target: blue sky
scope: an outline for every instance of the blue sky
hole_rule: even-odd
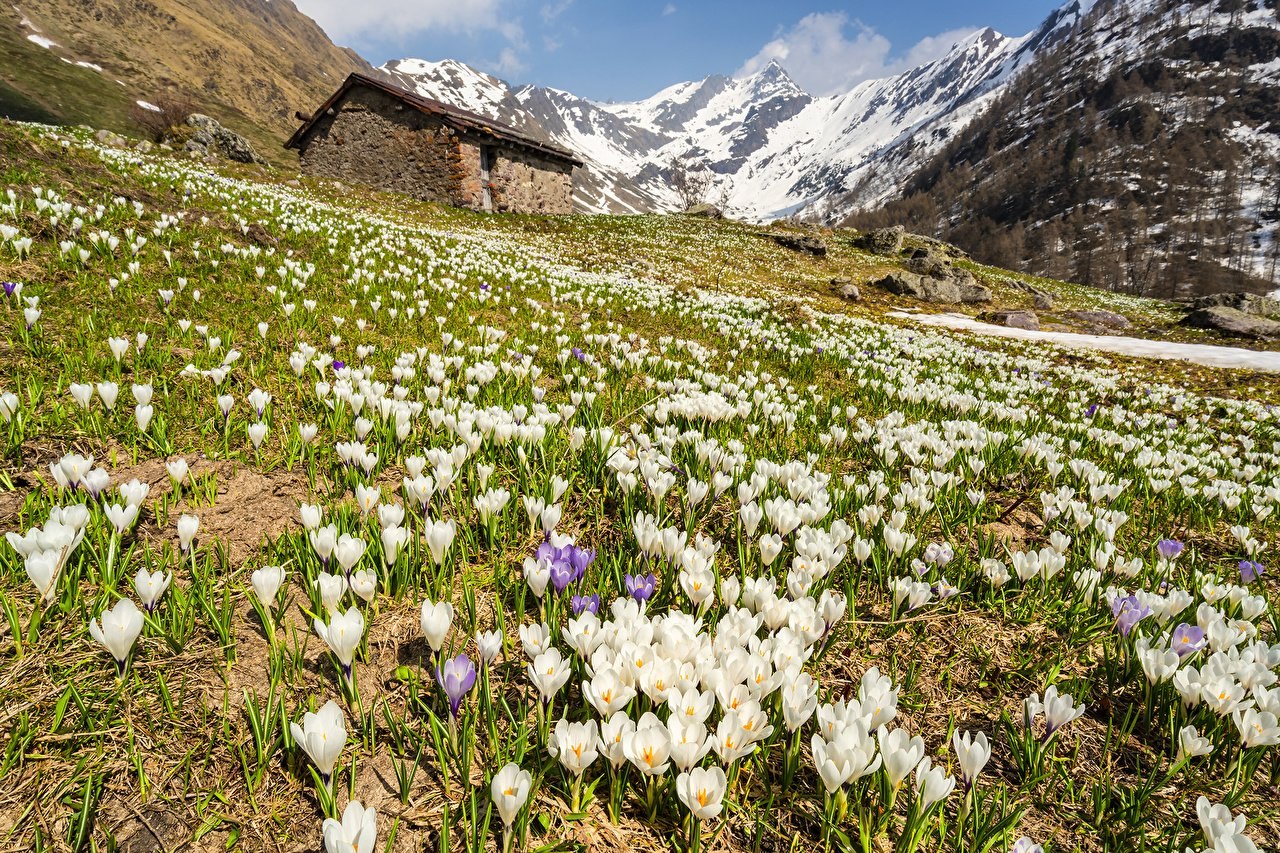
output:
[[[716,0],[712,2],[668,0],[372,0],[295,0],[300,10],[316,19],[336,42],[352,47],[375,65],[394,58],[457,59],[516,83],[527,82],[564,89],[597,100],[635,100],[674,83],[715,73],[747,74],[776,57],[802,86],[816,95],[843,91],[862,80],[893,73],[942,55],[956,40],[986,25],[1013,36],[1028,32],[1064,0],[897,0],[893,2],[831,2],[810,6],[783,0]]]

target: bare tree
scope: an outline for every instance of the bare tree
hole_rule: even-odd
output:
[[[136,103],[130,110],[130,119],[150,138],[156,142],[161,142],[176,128],[185,123],[186,119],[195,112],[195,106],[191,101],[176,93],[164,93],[159,95],[146,107]]]
[[[669,164],[670,184],[680,203],[683,211],[704,203],[713,182],[713,175],[705,165],[688,157],[673,157]]]

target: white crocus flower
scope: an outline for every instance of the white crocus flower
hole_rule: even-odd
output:
[[[273,606],[279,590],[286,578],[286,571],[282,566],[274,565],[267,565],[253,571],[250,578],[252,587],[256,596],[263,606],[269,608]]]
[[[322,826],[325,853],[374,853],[376,845],[376,809],[366,808],[357,800],[352,800],[347,805],[343,813],[341,821],[331,818],[326,818]]]
[[[331,784],[333,772],[346,742],[346,729],[342,710],[336,702],[330,700],[315,713],[304,713],[302,725],[291,721],[290,730],[294,741],[307,753],[326,784]]]
[[[140,568],[134,579],[134,587],[147,612],[153,612],[159,600],[168,588],[172,580],[172,572],[167,575],[162,571],[149,572],[144,568]]]
[[[723,808],[723,800],[727,787],[726,775],[720,767],[714,765],[711,769],[697,768],[679,774],[676,781],[676,791],[680,800],[697,820],[712,820],[719,816]]]
[[[532,781],[530,772],[513,763],[508,763],[502,767],[494,777],[491,784],[491,798],[505,828],[509,830],[519,812],[528,800]]]
[[[421,606],[420,627],[433,652],[439,655],[448,632],[451,628],[455,613],[453,605],[449,602],[433,602],[428,599]]]
[[[317,634],[329,647],[342,667],[344,676],[350,680],[355,653],[363,637],[365,623],[364,618],[359,609],[353,606],[344,613],[335,613],[330,616],[330,620],[327,625],[318,618],[314,620],[314,628]]]
[[[120,600],[112,609],[103,613],[100,626],[97,619],[91,619],[89,625],[89,634],[111,653],[117,665],[118,674],[123,675],[128,657],[133,646],[142,630],[144,622],[143,614],[130,599],[125,598]]]

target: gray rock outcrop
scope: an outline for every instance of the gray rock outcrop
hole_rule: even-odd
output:
[[[827,247],[824,241],[820,238],[812,235],[781,232],[770,235],[774,242],[786,248],[820,257],[826,255]]]
[[[1200,328],[1206,328],[1241,337],[1256,338],[1273,338],[1280,337],[1280,322],[1261,315],[1230,307],[1212,305],[1195,311],[1182,321],[1184,325]]]
[[[1126,329],[1131,325],[1129,319],[1117,313],[1105,310],[1085,310],[1067,312],[1066,316],[1092,326],[1099,326],[1114,329]]]
[[[708,203],[693,205],[684,211],[685,215],[719,220],[725,218],[720,208],[715,205]]]
[[[906,233],[902,226],[891,227],[872,230],[859,235],[853,242],[855,247],[876,254],[894,256],[898,255],[902,250]]]
[[[840,297],[849,301],[860,301],[860,289],[848,278],[838,277],[831,279],[831,286]]]
[[[1039,319],[1034,312],[1023,310],[1000,310],[984,313],[978,318],[983,321],[1012,328],[1028,330],[1040,330]]]
[[[1193,312],[1213,308],[1227,308],[1251,315],[1280,319],[1280,301],[1251,293],[1220,293],[1197,298],[1192,305]]]
[[[897,271],[889,274],[874,284],[896,295],[908,297],[927,302],[945,304],[978,303],[991,301],[992,297],[991,292],[986,287],[976,284],[971,275],[966,278],[937,278],[904,271]]]
[[[185,150],[197,157],[223,157],[237,162],[266,164],[256,152],[248,140],[223,126],[214,119],[206,115],[195,113],[186,118],[186,124],[195,130],[184,146]]]

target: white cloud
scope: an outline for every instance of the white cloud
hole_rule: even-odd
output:
[[[295,0],[297,7],[316,21],[335,42],[344,43],[364,37],[397,39],[431,29],[470,33],[484,31],[501,30],[506,21],[502,8],[504,0],[375,0],[353,3],[348,0]]]
[[[971,36],[978,31],[977,28],[960,28],[946,31],[937,35],[923,38],[912,47],[901,60],[902,70],[919,66],[940,58],[950,51],[957,43]]]
[[[762,70],[772,60],[778,61],[801,87],[815,95],[827,95],[847,91],[860,82],[892,75],[940,57],[958,41],[973,33],[974,29],[957,29],[923,39],[903,54],[896,54],[890,41],[880,33],[842,12],[826,12],[808,14],[789,30],[782,31],[742,65],[735,76],[747,76]]]
[[[669,16],[673,14],[677,11],[677,6],[673,3],[668,3],[663,7],[662,12],[662,16]]]
[[[506,77],[523,73],[528,67],[519,54],[514,48],[506,47],[501,50],[498,60],[486,63],[489,70],[498,75]]]
[[[574,0],[556,0],[556,2],[546,3],[541,8],[541,18],[548,24],[553,22],[569,9]]]

